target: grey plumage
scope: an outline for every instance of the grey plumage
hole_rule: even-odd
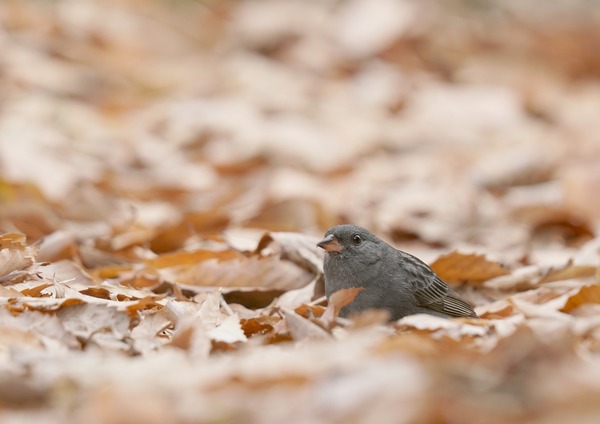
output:
[[[318,246],[326,250],[324,266],[326,297],[339,290],[354,287],[364,288],[353,301],[342,309],[341,315],[346,316],[372,308],[387,309],[390,313],[390,318],[395,320],[408,315],[423,313],[444,317],[477,317],[472,307],[442,281],[429,266],[414,256],[396,249],[363,228],[352,225],[340,225],[329,229]]]

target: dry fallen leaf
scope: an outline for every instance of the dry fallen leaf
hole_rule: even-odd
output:
[[[396,322],[396,326],[401,330],[412,329],[422,331],[426,331],[432,333],[434,337],[446,336],[456,340],[460,340],[464,338],[469,338],[485,336],[488,331],[486,324],[478,325],[474,322],[464,323],[457,320],[451,320],[423,314],[418,314],[405,317]]]
[[[242,329],[239,318],[235,315],[231,315],[226,318],[216,327],[209,331],[209,336],[213,341],[231,344],[239,342],[246,342],[247,338]]]
[[[38,249],[32,246],[26,244],[26,235],[20,234],[9,233],[0,235],[0,277],[3,277],[12,272],[17,270],[21,270],[33,264],[36,258]]]
[[[579,288],[577,293],[569,297],[564,305],[560,310],[567,313],[583,305],[588,304],[600,304],[600,285],[586,285]]]
[[[151,311],[153,312],[142,314],[140,323],[131,330],[130,335],[133,341],[133,347],[135,351],[143,354],[147,354],[158,351],[162,346],[168,342],[168,337],[161,337],[161,333],[172,325],[171,321],[164,312]]]
[[[299,265],[313,272],[323,274],[323,263],[324,255],[323,251],[315,246],[320,239],[296,233],[284,232],[271,232],[262,236],[258,243],[256,250],[257,253],[264,252],[266,248],[272,249],[276,252],[281,252],[283,258],[290,260]]]
[[[508,270],[504,267],[496,262],[491,261],[485,258],[485,256],[476,254],[464,254],[456,251],[440,257],[435,262],[431,264],[431,268],[438,274],[442,280],[450,282],[461,282],[475,284],[481,283],[496,277],[508,274]]]
[[[312,281],[312,274],[289,261],[282,260],[276,256],[269,256],[265,257],[257,256],[246,257],[241,256],[228,260],[207,260],[191,264],[174,264],[169,267],[160,268],[159,272],[164,279],[191,285],[226,287],[253,287],[276,290],[288,290],[303,287]]]
[[[330,337],[328,333],[321,327],[297,314],[293,311],[284,307],[280,309],[282,310],[286,325],[294,340],[313,339],[325,339]]]
[[[365,289],[363,288],[351,288],[340,290],[332,294],[329,299],[328,307],[323,315],[323,319],[328,323],[332,323],[337,317],[342,308],[354,300],[359,293]]]
[[[3,422],[162,423],[166,422],[355,423],[471,422],[502,423],[597,422],[600,396],[599,201],[600,66],[598,13],[590,1],[536,2],[420,2],[401,0],[186,2],[97,0],[48,2],[0,1],[0,296],[0,404]],[[373,310],[344,320],[337,313],[358,291],[335,293],[327,306],[323,293],[323,251],[314,245],[327,228],[340,223],[355,223],[430,262],[443,280],[462,285],[461,295],[476,304],[480,319],[450,319],[413,315],[390,324],[384,311]]]
[[[576,265],[572,265],[568,264],[562,269],[554,269],[549,272],[540,282],[541,284],[550,282],[555,281],[565,280],[574,278],[578,278],[593,277],[599,275],[599,267],[594,266]]]
[[[102,346],[110,349],[127,350],[125,339],[129,333],[130,319],[127,314],[117,311],[116,308],[112,308],[101,305],[89,304],[78,304],[71,306],[62,308],[57,314],[67,332],[75,336],[84,347],[91,342],[99,343]]]

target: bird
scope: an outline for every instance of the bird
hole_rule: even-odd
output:
[[[390,320],[397,320],[406,316],[421,313],[445,318],[458,317],[477,317],[473,307],[465,301],[453,290],[426,264],[415,256],[397,249],[382,240],[366,229],[358,226],[345,224],[331,227],[317,246],[325,250],[324,269],[325,292],[328,299],[337,291],[350,288],[362,288],[354,300],[342,308],[340,316],[347,317],[369,309],[383,309],[388,311]]]

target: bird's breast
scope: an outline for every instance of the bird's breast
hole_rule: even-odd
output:
[[[328,297],[333,293],[340,290],[349,288],[358,287],[367,288],[371,285],[376,283],[379,277],[379,267],[377,263],[364,264],[357,260],[349,260],[339,255],[328,255],[324,262],[325,284],[325,290]]]

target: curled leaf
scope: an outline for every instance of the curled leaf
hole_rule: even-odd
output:
[[[26,237],[22,234],[9,233],[7,234],[0,235],[0,278],[16,270],[21,270],[30,266],[34,263],[38,250],[37,248],[26,244]]]
[[[329,323],[333,322],[340,312],[342,308],[352,302],[359,293],[365,289],[363,288],[350,288],[340,290],[334,293],[330,296],[328,305],[326,310],[323,315],[324,320]]]

